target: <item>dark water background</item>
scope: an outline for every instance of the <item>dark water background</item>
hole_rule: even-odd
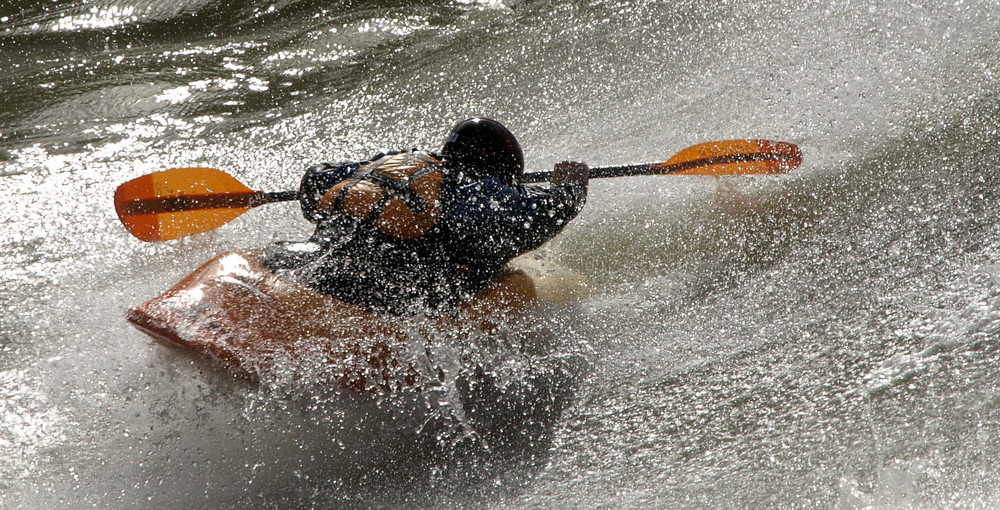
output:
[[[992,508],[1000,505],[1000,229],[997,225],[1000,149],[1000,9],[994,2],[612,1],[566,2],[102,1],[8,1],[0,6],[0,473],[0,506],[13,508],[378,506],[560,508]],[[599,291],[573,309],[542,318],[590,368],[576,376],[576,400],[551,427],[551,441],[528,450],[528,458],[486,466],[451,466],[432,448],[409,454],[406,417],[397,442],[384,430],[400,408],[325,396],[315,407],[274,391],[248,389],[148,340],[123,322],[125,309],[154,295],[214,253],[307,235],[309,229],[292,204],[255,211],[210,234],[161,245],[144,245],[126,235],[114,215],[110,197],[118,183],[154,170],[183,166],[221,167],[257,189],[287,189],[310,162],[366,157],[379,148],[438,147],[453,122],[481,113],[505,121],[523,142],[530,168],[545,169],[565,158],[599,165],[663,160],[687,145],[715,139],[761,137],[799,143],[807,161],[795,174],[771,179],[633,178],[594,182],[584,214],[542,253],[593,280]],[[363,484],[343,473],[358,464],[371,465]]]

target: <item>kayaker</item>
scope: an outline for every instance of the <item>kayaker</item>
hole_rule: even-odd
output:
[[[565,162],[556,165],[549,185],[525,185],[518,182],[524,171],[524,154],[514,135],[496,120],[475,118],[456,124],[439,154],[410,150],[380,154],[365,162],[324,163],[308,168],[300,186],[302,212],[317,228],[307,242],[274,244],[266,250],[262,263],[275,272],[290,274],[325,294],[376,312],[398,315],[447,311],[480,292],[511,258],[535,249],[559,233],[584,205],[590,169],[585,163]]]

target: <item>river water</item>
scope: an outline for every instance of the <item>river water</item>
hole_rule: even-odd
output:
[[[333,507],[704,508],[990,508],[1000,506],[1000,95],[1000,9],[994,1],[919,2],[889,1],[522,1],[14,0],[0,6],[0,495],[3,508]],[[661,161],[687,145],[718,139],[757,137],[795,142],[806,156],[800,170],[775,178],[636,177],[593,181],[585,210],[541,255],[593,281],[594,294],[539,319],[561,339],[561,351],[584,359],[567,384],[574,398],[537,441],[510,456],[448,448],[483,430],[430,438],[438,446],[405,448],[408,440],[427,440],[416,405],[366,400],[307,385],[249,387],[147,338],[124,322],[126,309],[155,295],[215,253],[305,237],[310,231],[294,204],[262,207],[211,233],[162,244],[141,244],[120,227],[110,199],[118,183],[165,167],[220,167],[256,189],[293,189],[304,167],[314,162],[368,157],[379,148],[439,147],[451,124],[476,114],[501,119],[519,136],[531,169],[543,170],[566,158],[601,165]]]

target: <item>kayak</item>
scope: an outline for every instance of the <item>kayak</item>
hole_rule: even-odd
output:
[[[281,366],[308,365],[326,367],[326,373],[341,387],[362,393],[387,392],[421,388],[431,380],[401,349],[424,329],[435,331],[465,331],[489,334],[513,318],[543,304],[565,305],[586,295],[589,283],[571,271],[528,254],[512,261],[479,296],[452,315],[405,320],[376,314],[318,292],[289,276],[277,274],[260,265],[258,251],[226,252],[211,259],[168,290],[127,312],[127,320],[146,334],[166,344],[176,346],[255,384]],[[462,335],[445,335],[453,339]]]

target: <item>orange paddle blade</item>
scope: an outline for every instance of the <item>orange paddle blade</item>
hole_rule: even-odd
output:
[[[254,198],[262,193],[251,190],[231,176],[219,170],[208,168],[177,168],[148,174],[121,184],[116,191],[114,199],[116,211],[122,223],[131,234],[143,241],[163,241],[214,229],[234,219],[256,205]]]
[[[802,151],[792,143],[755,139],[708,142],[690,147],[679,152],[662,165],[661,173],[669,173],[675,175],[713,175],[776,174],[788,172],[802,163]]]

